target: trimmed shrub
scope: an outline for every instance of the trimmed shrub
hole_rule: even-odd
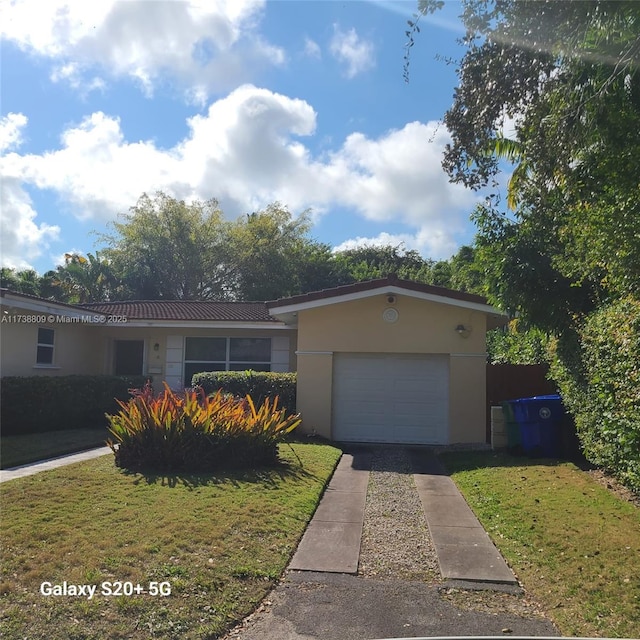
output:
[[[147,378],[142,376],[105,376],[71,375],[60,376],[2,377],[0,387],[0,399],[2,430],[3,435],[11,435],[80,428],[102,427],[106,426],[105,413],[116,411],[118,407],[117,400],[127,400],[130,396],[130,388],[135,387],[139,388],[145,384]]]
[[[588,460],[612,473],[634,491],[640,493],[640,301],[627,297],[589,315],[579,334],[559,340],[555,345],[551,374],[558,381],[565,404],[574,416],[578,433],[584,453]]]
[[[278,462],[277,444],[301,422],[298,415],[287,415],[286,409],[278,409],[278,399],[267,399],[257,408],[250,396],[240,399],[219,392],[208,396],[202,389],[185,391],[179,394],[172,392],[165,382],[165,390],[156,395],[149,384],[127,402],[119,402],[120,410],[116,415],[107,415],[109,431],[113,437],[108,443],[114,452],[116,465],[133,470],[151,470],[165,472],[213,472],[223,469],[272,465]]]
[[[268,398],[279,397],[280,405],[293,414],[296,410],[296,385],[297,377],[296,373],[258,372],[250,370],[234,372],[207,372],[194,374],[191,383],[194,387],[201,387],[206,394],[214,393],[219,390],[239,397],[252,396],[258,405]]]

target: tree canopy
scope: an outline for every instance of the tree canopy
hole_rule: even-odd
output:
[[[403,245],[366,246],[335,252],[330,246],[310,238],[311,223],[308,211],[295,216],[283,205],[276,203],[231,221],[225,219],[215,200],[187,204],[158,191],[153,198],[144,193],[134,207],[112,224],[112,232],[99,237],[107,246],[86,256],[75,253],[65,254],[65,264],[41,276],[32,270],[2,269],[1,285],[16,291],[71,303],[140,299],[242,300],[264,301],[391,275],[465,291],[479,291],[482,285],[481,273],[476,268],[474,248],[465,246],[449,260],[424,259],[417,251],[405,249]]]
[[[549,330],[566,327],[604,301],[640,290],[640,239],[637,222],[640,211],[640,4],[636,2],[589,0],[574,2],[551,0],[464,0],[462,18],[467,31],[463,40],[467,50],[458,67],[459,82],[452,105],[443,118],[453,140],[444,153],[443,166],[452,179],[474,189],[497,187],[504,159],[516,162],[516,173],[510,187],[510,203],[516,207],[513,215],[506,214],[497,189],[474,214],[479,230],[477,249],[490,280],[487,292],[499,302]],[[510,124],[514,127],[513,138],[505,138]],[[433,7],[431,2],[421,2],[421,11]]]
[[[197,201],[187,204],[158,191],[153,198],[144,193],[135,205],[116,222],[112,223],[113,232],[100,237],[107,246],[102,252],[110,262],[114,275],[121,283],[120,292],[123,297],[138,299],[223,299],[229,296],[229,275],[223,215],[215,198],[204,202]]]
[[[638,423],[640,328],[640,74],[640,3],[620,0],[462,0],[466,51],[458,66],[459,83],[444,121],[451,135],[442,163],[451,180],[475,189],[488,189],[490,194],[473,215],[478,227],[475,264],[484,274],[484,292],[495,302],[511,311],[529,331],[519,336],[516,326],[490,347],[513,361],[513,357],[539,357],[544,349],[567,408],[573,413],[586,457],[615,473],[632,487],[640,491],[640,427]],[[500,175],[505,160],[516,165],[508,187],[506,210],[499,193]],[[437,10],[438,1],[420,0],[420,13]],[[417,31],[416,20],[410,22],[410,37]]]

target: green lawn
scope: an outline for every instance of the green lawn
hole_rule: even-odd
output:
[[[21,435],[1,436],[0,441],[0,468],[7,468],[66,454],[104,445],[108,435],[107,428],[93,428],[91,429],[74,429]]]
[[[640,508],[615,495],[573,464],[548,460],[533,460],[488,452],[443,454],[442,459],[470,505],[526,589],[545,609],[564,635],[625,637],[640,638]]]
[[[196,639],[215,638],[251,612],[279,578],[299,540],[340,455],[340,450],[327,445],[294,444],[295,455],[286,444],[279,449],[285,465],[263,471],[196,476],[147,476],[116,469],[111,455],[0,484],[3,508],[2,521],[2,554],[0,592],[3,602],[0,624],[5,638],[56,639]],[[93,597],[46,596],[39,593],[42,582],[97,585],[99,594]],[[148,591],[151,583],[167,583],[172,595],[100,595],[103,583],[123,582],[123,591],[139,584]]]

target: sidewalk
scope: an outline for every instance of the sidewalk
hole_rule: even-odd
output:
[[[112,452],[110,448],[105,446],[76,453],[60,456],[35,463],[31,463],[11,468],[0,470],[0,483],[23,477],[33,475],[43,471],[95,458]]]

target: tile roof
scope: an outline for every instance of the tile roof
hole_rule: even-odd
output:
[[[203,301],[175,301],[159,300],[157,301],[138,301],[104,302],[77,305],[95,312],[124,316],[131,320],[207,321],[256,322],[279,322],[270,315],[264,302],[225,302]]]
[[[267,302],[266,304],[270,309],[279,307],[305,303],[335,297],[392,286],[418,292],[480,304],[487,304],[487,300],[481,296],[408,280],[399,279],[393,275],[385,278],[358,282],[295,296]]]

